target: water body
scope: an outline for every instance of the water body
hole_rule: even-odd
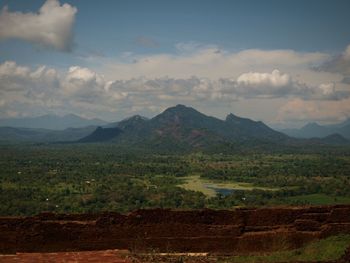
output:
[[[233,193],[236,189],[228,188],[221,188],[206,184],[203,185],[206,187],[206,188],[214,190],[217,194],[220,194],[224,196],[227,196]]]

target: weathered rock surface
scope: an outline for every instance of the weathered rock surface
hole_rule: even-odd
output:
[[[242,208],[230,211],[224,210],[181,211],[158,209],[135,211],[127,215],[115,213],[89,214],[57,214],[45,213],[32,217],[0,217],[0,253],[5,254],[22,252],[51,252],[120,249],[126,249],[139,252],[155,251],[160,252],[206,252],[217,254],[239,254],[297,248],[313,240],[341,233],[350,233],[350,205],[337,205],[339,206],[270,208],[252,209]]]

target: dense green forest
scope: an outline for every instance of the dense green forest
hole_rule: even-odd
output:
[[[342,148],[340,152],[333,148],[313,152],[309,149],[305,152],[248,152],[225,154],[212,154],[196,152],[181,155],[177,154],[159,154],[142,151],[122,149],[112,144],[50,144],[32,145],[20,144],[16,145],[1,145],[0,150],[0,215],[31,215],[46,211],[65,213],[112,211],[126,212],[137,209],[154,207],[188,209],[214,208],[229,209],[240,206],[292,205],[350,203],[350,153]],[[231,185],[230,192],[217,191],[216,195],[208,195],[199,189],[184,187],[187,181],[195,175],[206,183],[221,184]],[[234,184],[246,186],[235,189]]]

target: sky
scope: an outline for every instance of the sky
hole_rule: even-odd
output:
[[[317,122],[323,124],[340,122],[350,117],[350,1],[278,0],[255,1],[161,0],[138,1],[130,0],[104,1],[74,0],[0,0],[0,118],[11,118],[49,114],[63,115],[72,113],[89,118],[99,118],[109,121],[117,121],[135,114],[151,117],[176,104],[183,104],[191,106],[208,115],[224,118],[229,113],[262,121],[274,127],[299,127],[308,122]]]

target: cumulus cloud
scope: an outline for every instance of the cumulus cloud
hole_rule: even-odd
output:
[[[28,67],[18,65],[12,61],[7,61],[0,65],[0,91],[4,92],[6,91],[10,92],[23,91],[30,91],[28,90],[36,91],[40,91],[48,85],[50,88],[57,87],[58,79],[57,73],[55,69],[49,68],[42,66],[36,69],[37,70],[32,70]]]
[[[105,82],[102,77],[97,74],[89,69],[77,66],[69,67],[67,74],[66,72],[65,78],[61,82],[62,87],[62,91],[67,95],[72,95],[77,96],[81,98],[85,98],[86,100],[91,101],[94,97],[99,96],[100,93],[104,91]]]
[[[279,70],[273,70],[272,73],[261,73],[253,72],[245,73],[239,76],[237,80],[238,83],[247,86],[265,86],[276,87],[285,86],[290,84],[291,80],[290,76],[287,74],[281,74]]]
[[[36,109],[44,112],[48,110],[75,112],[84,111],[84,114],[94,117],[99,113],[121,114],[125,117],[133,113],[148,112],[156,112],[171,105],[182,103],[193,105],[210,104],[224,106],[229,106],[235,101],[250,99],[298,98],[305,100],[344,100],[350,96],[349,92],[339,91],[334,83],[326,83],[316,86],[309,86],[293,79],[289,74],[276,70],[269,72],[249,72],[243,73],[236,78],[223,78],[216,80],[205,78],[201,78],[193,76],[189,78],[175,78],[165,77],[152,79],[143,77],[124,80],[108,80],[102,75],[86,67],[73,66],[64,71],[59,72],[55,69],[42,66],[34,69],[18,65],[14,62],[8,61],[0,65],[0,97],[7,103],[1,103],[8,111],[12,110],[18,112],[20,108],[23,113]]]
[[[308,85],[292,78],[289,74],[283,73],[276,69],[269,73],[251,72],[242,74],[234,81],[220,80],[232,87],[232,91],[239,97],[246,98],[278,98],[297,97],[302,98],[305,100],[339,100],[344,99],[350,96],[350,91],[337,90],[335,83],[322,83],[319,85]]]
[[[1,10],[0,17],[0,40],[4,40],[14,38],[23,40],[43,46],[53,48],[62,51],[70,51],[72,47],[73,35],[73,27],[77,10],[76,8],[68,4],[60,5],[59,0],[47,0],[39,10],[37,13],[10,12],[6,6]]]
[[[262,97],[260,98],[269,97],[278,97],[290,95],[294,95],[300,93],[300,95],[303,93],[302,86],[295,83],[289,75],[281,73],[280,71],[275,69],[270,73],[251,72],[242,74],[237,78],[236,85],[236,92],[244,97]]]

